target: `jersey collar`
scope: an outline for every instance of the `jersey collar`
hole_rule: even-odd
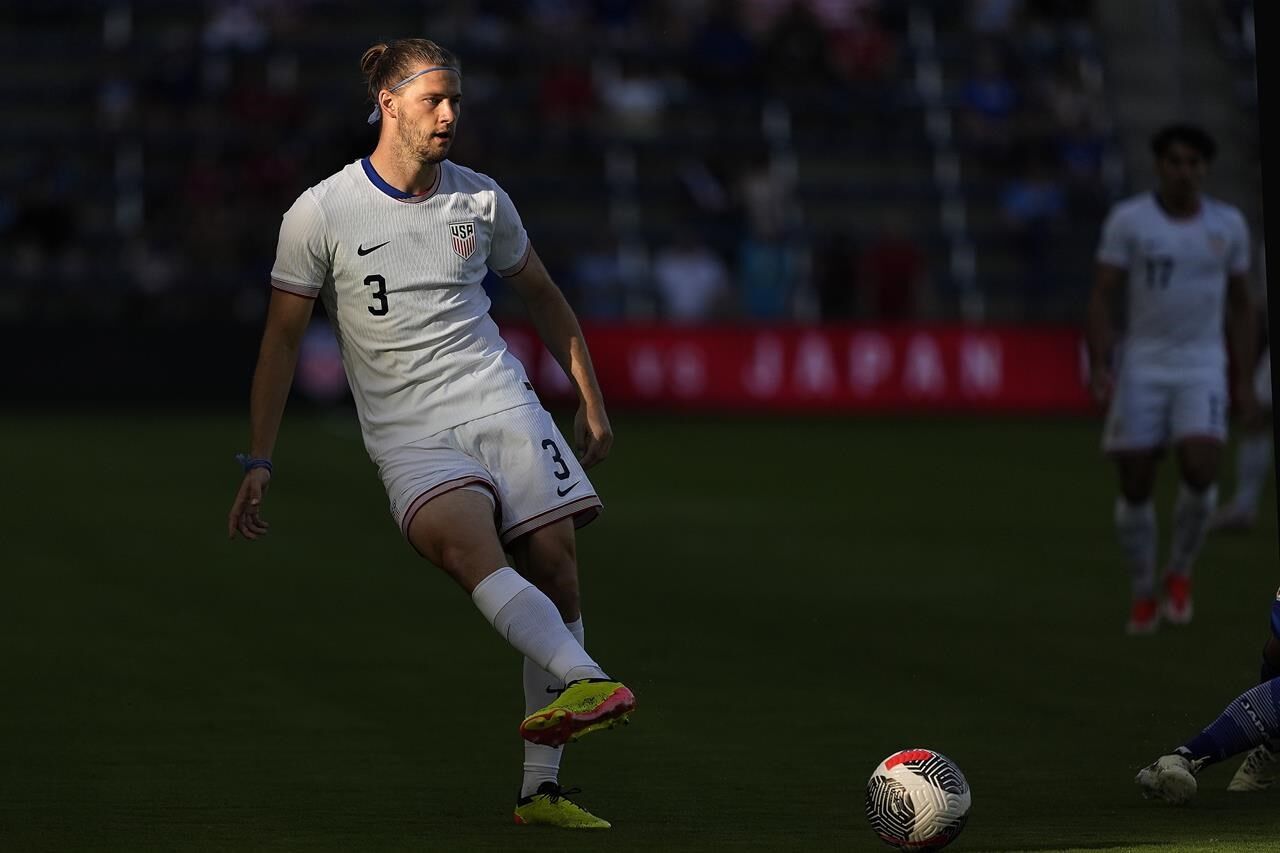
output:
[[[386,195],[396,200],[408,203],[418,203],[424,201],[433,196],[440,184],[444,166],[444,160],[439,164],[433,184],[428,190],[421,194],[415,195],[398,189],[386,182],[376,171],[368,158],[361,158],[360,163],[369,181],[379,190]]]

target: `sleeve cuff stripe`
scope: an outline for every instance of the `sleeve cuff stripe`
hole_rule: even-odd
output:
[[[514,266],[498,271],[498,275],[505,278],[508,278],[518,274],[527,266],[531,255],[532,244],[527,242],[525,251],[521,259]]]
[[[318,286],[305,285],[279,280],[281,279],[271,278],[271,287],[297,295],[314,299],[318,296],[321,288]]]

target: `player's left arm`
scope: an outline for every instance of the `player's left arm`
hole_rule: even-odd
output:
[[[574,441],[582,465],[586,469],[601,461],[609,454],[613,441],[613,435],[600,388],[581,327],[571,307],[534,250],[530,245],[528,261],[521,270],[506,279],[521,298],[541,339],[572,381],[579,398],[579,406],[574,425]]]
[[[1255,311],[1250,293],[1246,273],[1230,273],[1227,280],[1227,298],[1228,304],[1226,334],[1232,362],[1232,398],[1238,413],[1244,423],[1252,425],[1258,416],[1258,405],[1253,385],[1253,371],[1256,361],[1256,346]]]

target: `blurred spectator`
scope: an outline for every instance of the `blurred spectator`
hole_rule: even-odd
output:
[[[1103,179],[1103,169],[1107,146],[1105,135],[1086,117],[1081,117],[1072,125],[1062,130],[1056,141],[1056,151],[1066,182],[1068,201],[1073,216],[1091,220],[1104,215],[1109,202],[1107,187]]]
[[[226,103],[227,108],[236,124],[243,127],[256,127],[275,122],[286,127],[296,126],[303,108],[296,91],[297,77],[296,61],[290,57],[281,55],[239,59],[232,67],[231,81]]]
[[[584,143],[595,111],[597,97],[589,69],[581,57],[558,55],[545,66],[538,86],[538,114],[545,121],[541,128],[545,135],[545,140],[551,144],[568,145]]]
[[[739,3],[734,0],[717,0],[689,40],[687,57],[684,63],[692,82],[698,89],[702,97],[736,97],[750,94],[756,83],[759,71],[756,55],[756,46],[744,26]]]
[[[144,66],[142,74],[148,110],[165,112],[184,111],[190,104],[194,95],[198,92],[200,81],[194,29],[180,21],[175,21],[164,27],[157,36],[155,43],[155,52]]]
[[[792,243],[792,230],[798,208],[793,184],[776,168],[763,142],[756,142],[747,165],[738,180],[737,194],[746,221],[738,250],[738,276],[742,307],[747,316],[756,319],[783,319],[789,316],[798,283],[797,247]]]
[[[1027,0],[1027,17],[1042,22],[1070,47],[1078,49],[1092,41],[1090,22],[1093,12],[1094,0]]]
[[[1007,155],[1014,142],[1014,121],[1019,102],[1018,92],[1007,71],[1006,61],[995,43],[984,42],[973,55],[973,71],[962,85],[959,93],[962,127],[965,139],[979,153],[993,159],[1002,159]]]
[[[637,139],[650,139],[660,130],[662,118],[668,103],[669,95],[665,82],[648,61],[628,55],[619,62],[600,60],[596,66],[595,82],[602,101],[609,112],[613,131],[626,138]]]
[[[71,202],[70,198],[42,176],[39,180],[32,180],[18,199],[5,241],[11,252],[18,278],[34,281],[58,277],[58,264],[77,243],[78,220],[77,209]]]
[[[778,172],[762,140],[751,143],[752,150],[747,156],[747,163],[738,178],[737,189],[738,200],[745,215],[747,229],[752,235],[768,239],[780,238],[787,230],[796,209],[795,187]]]
[[[260,51],[266,45],[269,35],[268,28],[252,4],[246,0],[221,0],[209,4],[210,10],[203,34],[203,46],[213,53],[239,51],[249,53]]]
[[[977,35],[1003,37],[1011,34],[1020,16],[1022,8],[1022,0],[969,0],[967,14],[969,29]]]
[[[1028,319],[1045,319],[1044,312],[1050,301],[1057,296],[1059,283],[1056,269],[1051,261],[1051,250],[1055,236],[1064,228],[1066,209],[1066,194],[1049,153],[1034,149],[1023,155],[1023,164],[1018,174],[1005,185],[1000,198],[1000,208],[1014,254],[1020,261],[1024,286],[1023,297]]]
[[[467,103],[495,102],[471,111],[451,156],[457,162],[498,176],[522,175],[518,200],[542,226],[534,242],[585,317],[626,319],[660,315],[648,240],[689,220],[724,266],[735,312],[776,321],[794,319],[809,309],[828,319],[910,316],[929,293],[884,282],[911,280],[907,246],[897,251],[859,220],[858,193],[926,193],[936,177],[921,146],[924,124],[906,22],[920,6],[898,0],[535,0],[529,4],[494,0],[393,1],[366,22],[390,38],[429,21],[431,35],[458,49],[467,68]],[[14,282],[83,275],[84,258],[111,258],[122,285],[191,302],[194,317],[235,304],[255,329],[282,209],[340,159],[354,160],[372,148],[366,96],[353,69],[369,33],[352,25],[352,6],[330,0],[209,0],[196,4],[114,3],[99,16],[67,16],[37,4],[14,4],[13,21],[66,28],[94,49],[82,75],[91,89],[57,120],[10,130],[20,148],[94,125],[116,143],[68,152],[86,175],[106,175],[110,191],[85,199],[86,178],[42,197],[14,181],[5,187],[5,262]],[[1070,0],[930,0],[946,81],[952,85],[963,191],[985,177],[1004,183],[1014,153],[1033,133],[1071,216],[1086,221],[1104,198],[1103,163],[1116,181],[1116,159],[1107,157],[1111,125],[1090,41],[1069,34],[1086,25],[1090,3]],[[1010,230],[1000,252],[1026,263],[1058,197],[1018,174],[997,201]],[[1215,0],[1232,32],[1244,26],[1249,0]],[[604,180],[609,163],[634,162],[639,185]],[[967,78],[950,76],[959,43],[976,44]],[[821,246],[808,270],[808,240],[835,230],[841,239]],[[587,234],[626,224],[625,241]],[[326,65],[340,49],[351,57],[346,73]],[[988,169],[971,170],[973,149],[989,152]],[[933,224],[919,226],[922,246],[937,236]],[[856,253],[850,234],[871,242]],[[494,311],[507,310],[499,287]],[[235,299],[244,287],[259,298]],[[990,222],[976,210],[970,223]]]
[[[587,3],[567,2],[563,0],[525,0],[524,3],[512,5],[524,6],[527,18],[527,27],[539,37],[569,44],[580,44],[592,36],[589,23]]]
[[[819,21],[807,4],[795,2],[777,19],[769,35],[765,50],[766,75],[774,91],[789,93],[808,90],[819,92],[826,89],[833,76],[827,61],[826,34]]]
[[[198,322],[200,315],[200,302],[189,297],[183,298],[174,290],[182,284],[182,264],[175,250],[161,241],[138,233],[121,250],[118,272],[129,286],[126,295],[127,315],[130,323],[142,325],[168,325],[177,327]]]
[[[927,271],[925,253],[910,233],[904,215],[892,210],[882,218],[881,230],[867,243],[859,262],[858,283],[866,309],[866,315],[878,322],[888,323],[909,322],[919,318]]]
[[[861,92],[863,84],[878,84],[892,73],[897,59],[897,43],[881,23],[879,6],[875,4],[861,4],[856,7],[844,24],[831,30],[828,43],[830,67],[846,86],[854,86]]]
[[[849,320],[855,317],[857,310],[857,251],[852,239],[843,234],[837,234],[825,239],[815,253],[813,275],[819,303],[819,313],[822,320],[827,322]]]
[[[1064,53],[1053,67],[1044,69],[1037,77],[1035,87],[1040,107],[1045,111],[1054,131],[1077,127],[1082,122],[1095,127],[1101,126],[1105,116],[1105,107],[1102,94],[1084,74],[1084,61],[1073,53]]]
[[[626,295],[617,239],[610,231],[592,228],[585,237],[585,246],[573,259],[566,284],[576,312],[584,318],[602,320],[619,320],[626,316]]]
[[[695,157],[687,157],[677,166],[677,175],[686,196],[691,218],[695,218],[701,233],[716,250],[727,257],[736,249],[744,220],[744,212],[727,183],[732,167],[724,158],[717,157],[710,163]]]
[[[439,43],[457,47],[458,51],[499,53],[509,48],[515,36],[526,25],[518,13],[524,10],[503,0],[445,0],[436,8],[432,8],[430,15],[432,38]]]
[[[702,322],[726,316],[729,293],[729,272],[723,260],[691,229],[683,229],[677,232],[673,241],[656,252],[653,265],[654,282],[661,301],[663,317],[672,321],[685,324]]]
[[[136,87],[132,72],[129,66],[129,54],[118,53],[110,55],[106,62],[107,66],[101,74],[98,93],[98,105],[101,122],[107,131],[120,131],[134,118],[136,98]]]
[[[738,276],[741,303],[744,314],[754,320],[782,321],[790,318],[792,302],[795,294],[797,281],[797,256],[792,247],[777,236],[749,234],[743,238],[739,251]]]

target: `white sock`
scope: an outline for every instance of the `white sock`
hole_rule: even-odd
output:
[[[1237,449],[1237,469],[1236,492],[1231,504],[1236,508],[1252,516],[1256,515],[1261,494],[1268,475],[1272,467],[1272,437],[1266,433],[1244,435],[1240,440]]]
[[[585,651],[563,623],[557,609],[550,599],[510,567],[504,567],[487,576],[473,591],[472,597],[475,604],[495,628],[513,647],[555,676],[567,682],[584,678],[608,678],[602,669]]]
[[[1157,524],[1154,506],[1150,500],[1141,504],[1131,504],[1122,496],[1115,499],[1114,520],[1118,538],[1129,568],[1131,580],[1131,590],[1133,598],[1153,598],[1155,593],[1155,575]]]
[[[1173,511],[1171,545],[1169,557],[1169,573],[1186,577],[1190,575],[1192,565],[1203,544],[1209,521],[1217,502],[1217,486],[1213,485],[1201,492],[1194,491],[1184,483],[1180,483]]]
[[[563,751],[563,747],[552,747],[525,741],[524,746],[523,779],[520,797],[532,796],[542,783],[547,781],[558,782],[558,771]],[[523,663],[523,676],[526,716],[547,705],[564,687],[564,681],[555,677],[526,657]],[[581,617],[576,621],[565,624],[567,628],[581,646],[585,648],[583,623]]]

